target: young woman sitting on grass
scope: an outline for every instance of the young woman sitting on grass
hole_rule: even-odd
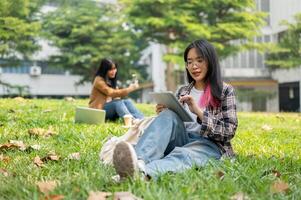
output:
[[[176,94],[177,97],[187,111],[194,117],[195,122],[185,123],[172,111],[168,109],[163,105],[156,105],[157,117],[144,132],[142,136],[134,147],[125,142],[121,142],[116,145],[113,156],[113,163],[117,173],[123,178],[134,175],[137,170],[146,176],[155,178],[161,174],[168,172],[181,172],[195,166],[200,167],[205,165],[209,159],[219,159],[223,156],[234,156],[231,144],[231,140],[234,136],[238,124],[236,110],[235,96],[233,87],[223,82],[221,78],[219,61],[215,50],[213,46],[205,40],[197,40],[188,45],[184,53],[184,58],[186,65],[186,72],[189,84],[180,88]]]
[[[89,106],[90,108],[103,109],[106,111],[106,119],[114,120],[120,117],[124,118],[129,117],[133,119],[142,119],[143,115],[133,104],[129,99],[121,99],[121,97],[125,97],[131,92],[137,90],[139,86],[138,83],[131,84],[129,87],[121,89],[117,89],[117,71],[118,65],[114,62],[108,59],[102,59],[99,67],[95,75],[93,86],[90,97]]]

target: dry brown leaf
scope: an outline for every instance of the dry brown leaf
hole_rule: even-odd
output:
[[[14,100],[21,102],[25,102],[27,100],[22,97],[15,97]]]
[[[42,199],[44,200],[60,200],[64,199],[64,195],[49,195],[45,196],[46,197]]]
[[[89,193],[89,198],[88,196],[87,200],[106,200],[107,198],[108,197],[112,195],[112,193],[107,192],[103,192],[95,191],[97,192],[91,191]]]
[[[270,170],[268,170],[264,171],[264,174],[263,172],[262,177],[266,176],[270,174],[274,175],[276,177],[280,177],[281,175],[282,174],[278,171],[274,169]]]
[[[57,181],[40,181],[35,184],[38,186],[40,192],[45,193],[43,194],[47,194],[52,191],[56,188],[58,184],[57,185]]]
[[[64,100],[70,102],[75,102],[75,99],[72,97],[65,97]]]
[[[216,175],[218,179],[223,180],[224,179],[224,175],[225,175],[222,171],[218,171],[217,173],[216,171]]]
[[[2,174],[6,177],[10,175],[8,171],[6,169],[0,168],[0,174]]]
[[[42,112],[45,113],[52,112],[52,110],[51,109],[47,109]]]
[[[263,129],[261,130],[267,131],[271,131],[272,129],[272,127],[266,124],[264,124],[261,128]]]
[[[281,114],[276,114],[276,118],[277,118],[282,121],[286,120],[284,119],[286,118],[280,115]]]
[[[40,158],[41,157],[37,156],[34,158],[34,164],[39,167],[41,167],[45,164],[44,163]]]
[[[13,109],[9,109],[8,112],[11,113],[15,113],[17,112]]]
[[[116,200],[141,200],[141,198],[136,197],[136,196],[129,192],[115,192],[114,195],[113,199]]]
[[[289,188],[289,186],[286,182],[280,181],[276,181],[278,182],[274,182],[271,187],[271,192],[274,193],[280,193],[284,192],[284,193],[288,192]]]
[[[75,160],[80,160],[80,153],[78,152],[74,152],[76,153],[72,153],[68,155],[68,159]]]
[[[249,200],[250,198],[245,194],[241,192],[239,192],[237,193],[230,198],[232,200]]]
[[[35,144],[36,145],[32,145],[27,148],[30,148],[34,150],[40,150],[41,149],[41,145]]]
[[[0,154],[0,161],[2,161],[6,163],[8,163],[10,161],[10,157],[6,156],[5,156],[2,154]]]
[[[19,149],[23,151],[26,150],[26,146],[23,142],[23,141],[14,140],[10,140],[9,142],[14,145],[16,145]]]
[[[52,130],[51,126],[48,130],[41,128],[33,128],[28,130],[29,135],[32,136],[41,136],[46,137],[51,136],[57,134]]]
[[[41,160],[44,162],[46,162],[50,160],[54,161],[58,161],[60,158],[61,157],[55,154],[57,153],[53,152],[49,152],[47,156],[43,157]]]
[[[9,143],[4,144],[0,145],[0,150],[3,149],[7,150],[10,149],[18,149],[22,151],[26,150],[26,147],[24,143],[22,142],[24,141],[10,140]]]

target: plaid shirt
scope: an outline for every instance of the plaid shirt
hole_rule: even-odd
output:
[[[236,112],[236,106],[234,88],[230,85],[223,83],[223,87],[221,99],[221,104],[219,107],[215,108],[210,107],[206,107],[203,113],[203,121],[197,118],[197,122],[201,125],[201,129],[200,134],[209,139],[217,145],[220,149],[223,155],[229,157],[234,156],[233,148],[230,141],[234,137],[235,133],[238,123]],[[190,94],[191,89],[193,88],[194,82],[193,82],[188,85],[180,87],[175,96],[179,99],[181,95],[186,94]]]

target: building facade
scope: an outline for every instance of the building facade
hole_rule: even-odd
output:
[[[243,111],[266,111],[270,112],[287,111],[300,111],[301,102],[300,97],[301,90],[300,83],[301,85],[300,76],[301,78],[300,68],[285,70],[278,69],[273,71],[266,66],[265,61],[266,55],[255,50],[251,50],[238,53],[221,61],[222,74],[226,81],[233,85],[236,88],[238,100],[238,110]],[[266,20],[266,26],[261,29],[262,35],[254,38],[256,42],[274,43],[278,42],[279,36],[285,31],[286,27],[280,25],[280,21],[287,20],[292,23],[294,15],[301,12],[301,0],[256,0],[256,9],[268,13]],[[144,64],[148,64],[150,72],[159,70],[160,76],[156,75],[152,76],[155,86],[154,90],[157,91],[157,88],[165,88],[165,75],[166,64],[161,61],[150,59]],[[162,53],[164,53],[164,47],[152,44],[145,53],[144,58],[162,58]],[[180,77],[178,84],[183,84],[183,77]],[[295,106],[283,106],[290,102]]]

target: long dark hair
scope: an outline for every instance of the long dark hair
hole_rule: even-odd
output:
[[[108,78],[107,76],[107,72],[112,69],[112,68],[114,64],[117,69],[118,67],[117,63],[109,59],[108,59],[105,58],[101,60],[100,65],[98,69],[95,74],[95,77],[98,76],[102,77],[107,83],[110,87],[115,88],[116,88],[117,84],[117,75],[118,71],[116,72],[116,76],[113,78]]]
[[[203,107],[209,106],[216,107],[220,105],[223,85],[221,76],[221,72],[218,57],[215,48],[207,41],[203,39],[201,39],[193,42],[186,47],[184,54],[184,59],[185,63],[187,63],[187,59],[188,53],[191,49],[195,48],[202,57],[207,61],[208,65],[208,69],[207,73],[205,77],[205,83],[204,94],[200,100],[200,106]],[[190,83],[194,81],[187,68],[186,67],[186,71],[188,82]]]

